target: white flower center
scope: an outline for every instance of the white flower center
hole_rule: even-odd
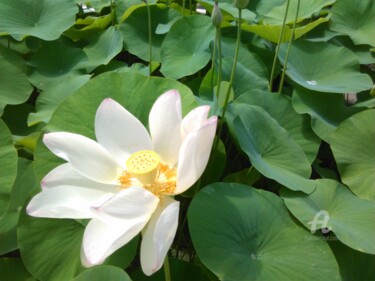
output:
[[[156,152],[148,150],[142,150],[131,155],[126,162],[126,170],[123,170],[117,181],[125,188],[133,186],[141,186],[158,196],[165,195],[172,195],[176,188],[176,169],[162,162],[159,156]]]

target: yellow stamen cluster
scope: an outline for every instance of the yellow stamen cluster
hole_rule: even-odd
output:
[[[127,170],[122,171],[122,174],[119,176],[118,181],[124,189],[133,186],[138,186],[140,185],[157,196],[173,194],[176,188],[176,169],[170,167],[167,164],[161,163],[159,156],[154,151],[142,150],[131,155],[126,162]]]

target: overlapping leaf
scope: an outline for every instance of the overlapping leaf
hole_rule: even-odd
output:
[[[370,45],[375,46],[375,36],[372,35],[375,34],[375,26],[374,22],[375,14],[375,4],[373,0],[363,0],[359,1],[343,0],[337,0],[333,6],[331,10],[332,16],[331,15],[330,28],[333,30],[349,36],[357,45],[366,44]]]
[[[129,15],[121,25],[121,29],[124,39],[124,45],[126,50],[142,59],[146,61],[150,61],[149,54],[149,36],[148,23],[147,10],[146,6],[140,6]],[[180,15],[177,11],[166,6],[162,5],[150,5],[152,41],[152,60],[159,62],[161,61],[160,49],[166,34],[157,34],[156,31],[158,26],[167,24],[177,19]]]
[[[4,215],[0,220],[0,255],[2,255],[12,251],[18,248],[17,241],[17,233],[16,233],[19,215],[30,193],[36,185],[35,178],[32,166],[32,162],[23,158],[18,158],[18,170],[17,177],[13,185],[10,195],[9,205]]]
[[[375,110],[370,109],[354,115],[342,122],[332,136],[330,142],[333,153],[336,160],[342,181],[356,194],[360,197],[375,200],[375,128],[374,124],[375,116]]]
[[[11,134],[8,128],[4,122],[0,118],[0,187],[0,218],[4,215],[8,207],[9,203],[10,195],[12,187],[17,174],[17,153],[13,143]]]
[[[314,192],[308,195],[304,194],[296,194],[286,189],[282,190],[281,194],[288,208],[297,219],[313,232],[322,228],[328,229],[335,233],[336,237],[343,243],[350,247],[365,253],[375,254],[375,243],[373,238],[375,237],[375,224],[373,223],[375,218],[375,202],[358,198],[343,185],[336,181],[327,179],[317,180],[317,186]]]
[[[291,99],[287,96],[282,94],[272,93],[265,91],[251,91],[237,98],[235,102],[238,103],[244,103],[262,107],[269,115],[279,123],[279,125],[288,131],[289,135],[304,151],[310,163],[311,163],[315,160],[319,147],[320,141],[319,139],[312,130],[308,118],[295,112],[292,106]]]
[[[162,64],[161,71],[166,77],[176,79],[193,74],[203,68],[209,61],[211,57],[209,49],[209,44],[214,38],[215,30],[209,17],[204,17],[197,15],[191,15],[193,16],[184,17],[177,21],[171,28],[165,38],[161,48],[161,62]]]
[[[360,108],[347,106],[342,95],[327,93],[316,92],[299,87],[295,87],[293,94],[292,102],[294,108],[298,113],[303,114],[308,113],[311,117],[311,126],[315,133],[322,139],[329,142],[331,135],[342,121],[363,109]]]
[[[230,108],[232,115],[229,125],[241,148],[247,155],[255,168],[266,177],[273,179],[293,190],[300,190],[304,192],[309,193],[313,191],[315,187],[314,181],[310,180],[311,168],[310,164],[302,148],[291,138],[286,130],[261,107],[244,104],[236,104]]]
[[[1,83],[0,92],[0,117],[2,114],[3,108],[8,104],[19,104],[24,102],[28,99],[31,94],[33,89],[31,85],[28,81],[26,74],[26,65],[24,60],[15,53],[10,50],[0,46],[0,85]]]

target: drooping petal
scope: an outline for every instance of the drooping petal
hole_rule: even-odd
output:
[[[165,197],[161,199],[158,207],[152,216],[148,224],[142,233],[143,238],[142,239],[140,256],[142,271],[149,276],[159,270],[163,264],[165,258],[175,236],[178,224],[179,210],[179,202],[169,197]]]
[[[93,218],[95,215],[93,208],[101,205],[109,199],[114,196],[114,194],[96,189],[74,186],[62,185],[57,187],[46,189],[41,192],[32,198],[27,207],[27,213],[32,216],[38,217],[57,218],[67,218],[78,219]]]
[[[181,143],[180,129],[181,119],[181,101],[180,96],[177,90],[170,90],[159,97],[154,104],[149,115],[149,126],[154,149],[160,156],[163,161],[171,166],[175,165],[178,159],[178,153]]]
[[[121,186],[113,184],[107,184],[94,181],[86,177],[80,173],[75,169],[73,167],[70,163],[65,163],[58,166],[52,170],[42,179],[41,184],[42,189],[47,189],[56,187],[64,185],[81,187],[88,188],[97,189],[106,192],[110,192],[115,193]]]
[[[183,139],[191,132],[198,129],[207,123],[207,119],[210,108],[210,106],[199,106],[189,112],[183,119],[181,125],[181,131],[182,139]]]
[[[82,174],[95,181],[106,183],[115,183],[119,172],[119,167],[116,162],[102,146],[96,142],[84,136],[76,134],[64,132],[55,132],[51,133],[45,134],[43,140],[46,146],[56,155],[66,160],[76,169]]]
[[[206,125],[197,130],[190,133],[185,139],[181,146],[177,171],[177,185],[175,195],[183,192],[194,184],[202,174],[208,162],[211,150],[215,135],[217,122],[217,117],[215,116],[209,118]]]
[[[152,150],[153,148],[150,136],[146,129],[140,121],[114,100],[107,98],[102,102],[97,111],[95,119],[95,133],[98,141],[117,161],[120,165],[124,166],[127,158],[132,154],[140,150]]]
[[[159,203],[159,199],[151,193],[140,187],[132,187],[120,191],[112,198],[100,207],[96,209],[97,216],[89,222],[84,233],[82,249],[82,261],[86,267],[101,264],[110,255],[118,249],[127,243],[139,233],[144,227]]]

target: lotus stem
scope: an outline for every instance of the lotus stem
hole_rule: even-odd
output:
[[[292,28],[292,34],[290,39],[288,45],[285,57],[284,66],[279,86],[279,93],[283,92],[282,91],[285,78],[286,71],[288,58],[292,43],[294,39],[294,34],[296,25],[298,18],[299,11],[300,5],[300,0],[297,0],[297,9],[295,19]]]
[[[282,28],[280,33],[279,35],[278,42],[276,47],[275,54],[272,67],[269,86],[269,91],[272,92],[273,84],[273,78],[275,70],[279,52],[280,45],[283,37],[284,36],[286,21],[289,8],[290,0],[287,0],[286,9],[283,20]]]

